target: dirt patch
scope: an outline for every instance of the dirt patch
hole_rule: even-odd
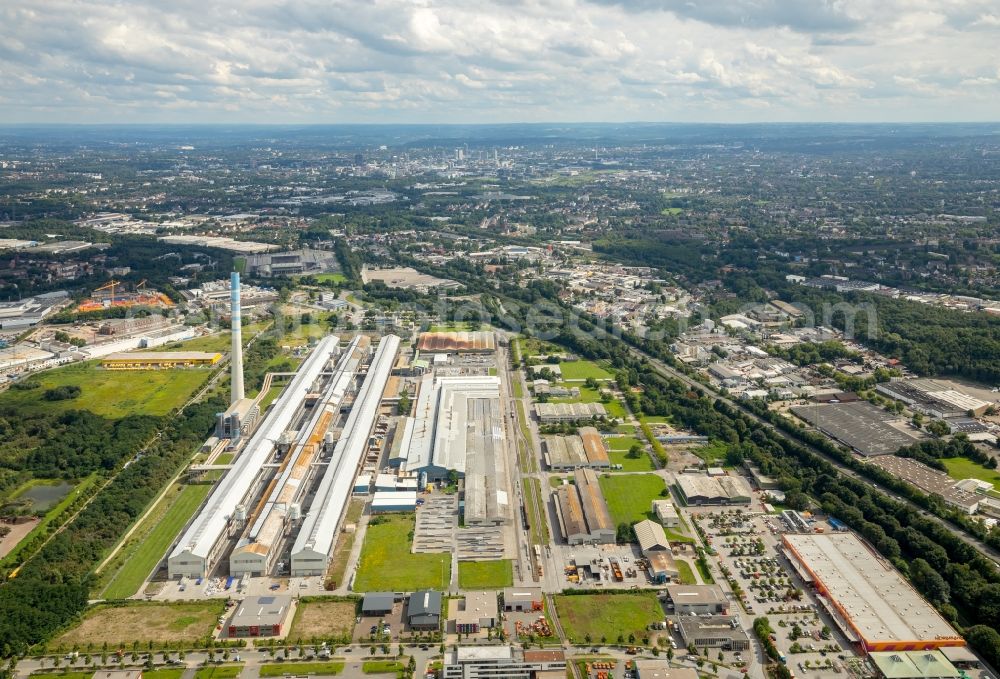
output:
[[[307,640],[315,637],[324,638],[334,636],[350,636],[354,626],[356,605],[353,601],[314,601],[299,604],[288,638],[292,640],[299,639]]]
[[[9,529],[5,536],[0,539],[0,558],[4,557],[14,549],[20,541],[29,534],[40,521],[40,519],[36,518],[23,523],[15,524],[2,524],[3,528]]]
[[[121,607],[100,607],[87,614],[81,624],[61,636],[56,643],[65,646],[93,644],[97,647],[106,642],[113,647],[116,643],[130,648],[134,641],[141,642],[193,641],[211,634],[217,625],[217,618],[225,612],[225,604],[221,601],[196,603],[172,604],[139,604]]]

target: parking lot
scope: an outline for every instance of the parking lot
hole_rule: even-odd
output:
[[[723,575],[736,585],[732,589],[739,594],[750,619],[766,615],[774,631],[773,640],[780,653],[785,654],[789,668],[796,677],[823,678],[844,674],[857,659],[849,643],[817,604],[810,589],[804,584],[778,549],[781,533],[788,529],[779,516],[752,514],[742,509],[721,509],[700,515],[698,519]]]
[[[354,637],[357,642],[378,641],[390,642],[398,639],[400,634],[403,630],[403,614],[404,604],[398,601],[393,604],[392,612],[380,617],[374,616],[358,616],[354,631]]]

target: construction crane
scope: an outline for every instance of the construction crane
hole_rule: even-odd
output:
[[[94,290],[95,293],[100,292],[107,289],[110,289],[110,299],[112,306],[114,303],[114,291],[116,286],[120,285],[120,281],[114,280],[112,279],[109,283]]]
[[[136,291],[141,291],[145,289],[147,281],[147,279],[143,279],[142,281],[138,283],[135,287]]]

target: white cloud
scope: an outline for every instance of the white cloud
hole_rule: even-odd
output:
[[[170,0],[5,0],[0,7],[0,122],[483,122],[549,120],[821,120],[999,118],[1000,110],[995,46],[1000,40],[1000,23],[993,0],[702,0],[282,0]]]

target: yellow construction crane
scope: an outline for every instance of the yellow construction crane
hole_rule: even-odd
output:
[[[135,286],[136,292],[141,291],[145,289],[147,281],[147,279],[143,279],[142,281]]]
[[[100,292],[107,289],[110,289],[110,301],[113,306],[114,300],[114,291],[116,286],[120,285],[120,281],[114,280],[112,279],[109,283],[94,290],[95,293]]]

